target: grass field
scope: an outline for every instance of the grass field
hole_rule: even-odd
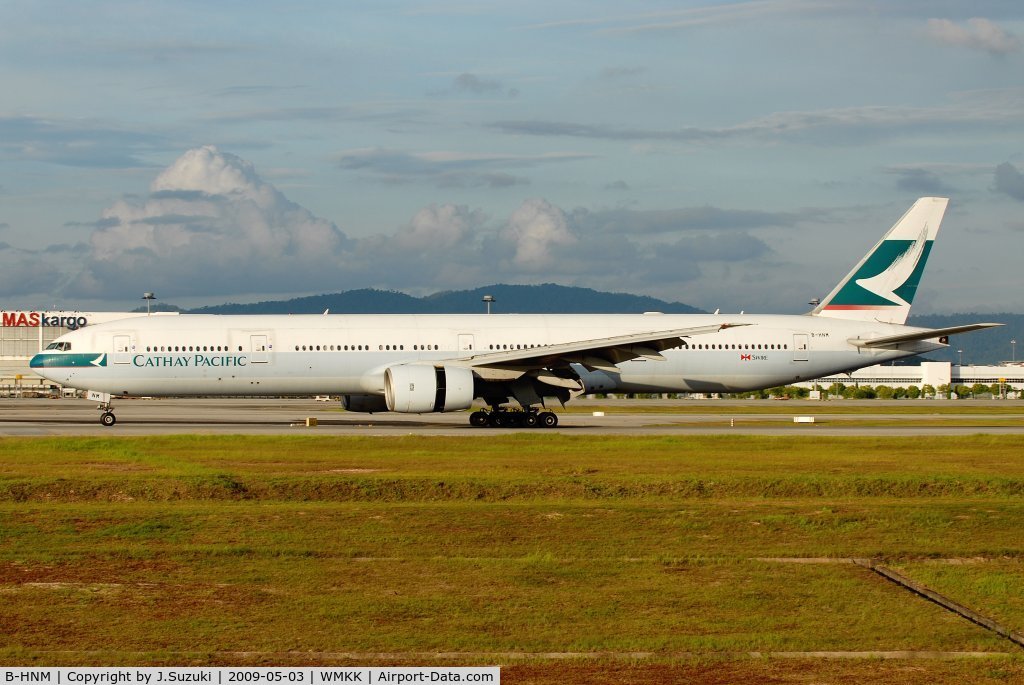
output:
[[[1024,460],[1016,436],[937,438],[594,437],[496,434],[486,440],[453,438],[199,437],[0,439],[0,664],[212,664],[455,663],[502,664],[505,682],[1019,682],[1024,679],[1024,650],[847,561],[871,557],[1018,631],[1024,630]]]

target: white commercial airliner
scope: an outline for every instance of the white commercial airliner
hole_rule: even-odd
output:
[[[673,315],[653,313],[629,315],[190,315],[133,318],[85,327],[62,336],[31,360],[30,367],[42,376],[64,386],[86,390],[88,399],[99,402],[102,425],[115,425],[112,398],[123,396],[341,395],[348,411],[422,413],[466,410],[480,397],[489,408],[472,412],[469,423],[479,426],[555,426],[558,415],[542,409],[547,398],[563,402],[583,392],[738,392],[777,386],[848,371],[948,346],[947,336],[1001,324],[979,323],[940,329],[924,329],[904,325],[948,201],[944,198],[920,198],[820,304],[805,315]],[[515,399],[520,408],[505,406]]]

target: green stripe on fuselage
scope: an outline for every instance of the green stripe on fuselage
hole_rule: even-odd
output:
[[[34,356],[30,362],[30,368],[57,368],[80,367],[107,367],[107,355],[103,353],[68,353],[60,352],[54,353],[42,352]]]

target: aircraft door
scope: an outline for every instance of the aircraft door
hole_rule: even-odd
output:
[[[250,363],[269,363],[269,358],[270,347],[267,335],[250,335]]]
[[[113,339],[113,362],[116,364],[127,364],[131,362],[132,351],[131,339],[131,335],[115,335]]]
[[[794,345],[793,350],[793,361],[809,361],[809,335],[802,333],[794,333],[793,340]]]
[[[474,348],[474,335],[470,334],[458,334],[458,349],[461,351],[472,351]]]

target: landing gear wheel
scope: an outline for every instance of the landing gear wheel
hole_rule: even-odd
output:
[[[100,422],[103,426],[108,427],[115,425],[116,421],[116,417],[112,412],[106,411],[101,414],[100,418]]]
[[[551,412],[541,412],[538,418],[541,426],[545,428],[555,428],[558,424],[558,419],[557,415]]]
[[[488,424],[488,416],[486,412],[480,411],[476,411],[470,414],[469,421],[471,425],[477,427],[486,427]]]
[[[488,426],[495,427],[499,428],[507,426],[507,421],[505,416],[503,416],[501,412],[492,412],[488,417]]]
[[[523,420],[524,425],[531,428],[536,427],[541,423],[536,412],[529,412]]]

